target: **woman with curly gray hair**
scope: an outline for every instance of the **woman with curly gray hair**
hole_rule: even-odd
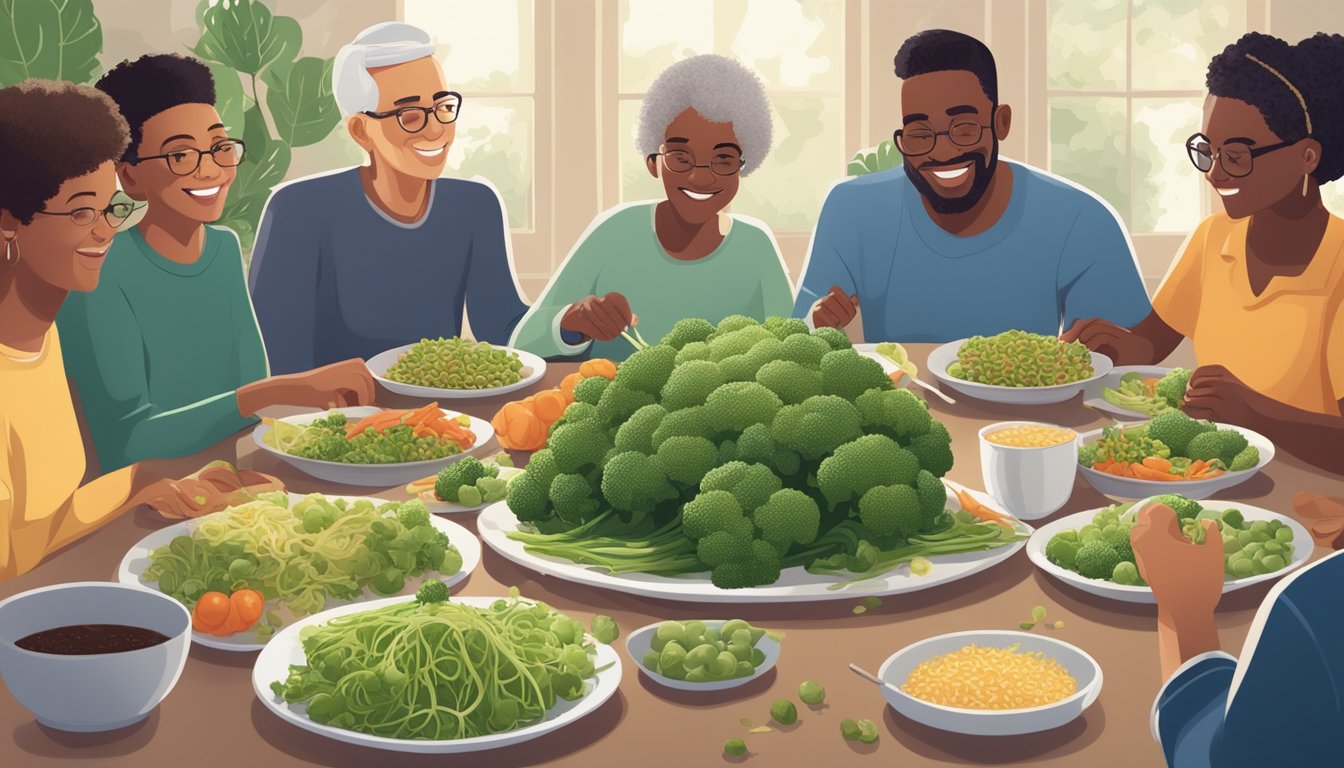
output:
[[[663,182],[666,199],[622,205],[601,214],[587,230],[514,334],[511,344],[543,356],[591,356],[622,360],[633,350],[618,337],[638,321],[642,334],[653,341],[663,336],[679,318],[700,317],[714,322],[736,313],[762,319],[769,315],[789,316],[792,308],[792,288],[772,233],[762,222],[726,213],[742,178],[757,168],[771,149],[771,111],[761,80],[739,62],[718,55],[700,55],[678,62],[663,72],[649,89],[640,114],[637,145],[650,174]]]

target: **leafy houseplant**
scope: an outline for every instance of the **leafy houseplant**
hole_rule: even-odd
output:
[[[849,163],[847,169],[848,176],[860,176],[897,167],[903,162],[901,154],[893,142],[889,140],[885,140],[874,148],[856,153]]]
[[[97,59],[103,47],[102,28],[93,10],[92,0],[0,0],[0,88],[10,86],[30,77],[86,83],[94,79],[100,69]]]

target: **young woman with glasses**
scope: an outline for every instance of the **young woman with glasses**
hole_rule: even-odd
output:
[[[543,356],[593,356],[622,360],[634,350],[619,335],[634,323],[648,340],[655,343],[681,318],[698,317],[714,322],[737,313],[761,320],[770,315],[789,316],[792,308],[792,288],[773,236],[764,223],[726,212],[738,190],[740,179],[759,167],[771,147],[770,106],[758,77],[734,60],[706,54],[684,60],[663,71],[647,93],[639,120],[638,148],[651,175],[662,180],[666,199],[621,206],[600,215],[590,226],[514,334],[513,344]]]
[[[1294,45],[1268,35],[1250,32],[1211,60],[1202,128],[1182,148],[1219,197],[1224,211],[1208,217],[1190,237],[1153,298],[1154,313],[1130,330],[1100,320],[1080,321],[1063,336],[1111,356],[1118,364],[1153,364],[1166,358],[1184,337],[1192,340],[1198,367],[1191,378],[1182,409],[1194,416],[1242,425],[1268,435],[1279,446],[1331,471],[1344,472],[1344,415],[1344,220],[1330,214],[1321,201],[1320,187],[1344,175],[1344,43],[1344,36],[1321,33]]]

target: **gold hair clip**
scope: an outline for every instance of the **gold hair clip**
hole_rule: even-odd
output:
[[[1276,69],[1252,54],[1246,53],[1245,57],[1255,63],[1262,67],[1282,81],[1293,93],[1299,101],[1304,113],[1308,135],[1312,134],[1312,126],[1310,117],[1304,97],[1300,90],[1295,86],[1281,73]]]

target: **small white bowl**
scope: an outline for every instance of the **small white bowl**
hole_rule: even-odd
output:
[[[1101,379],[1112,370],[1113,364],[1110,358],[1096,352],[1091,352],[1091,359],[1094,372],[1090,378],[1064,384],[1040,387],[1013,387],[984,384],[954,377],[948,373],[949,366],[957,360],[959,349],[967,340],[963,339],[941,345],[932,351],[927,360],[927,369],[940,383],[962,394],[985,401],[1013,405],[1041,405],[1065,402],[1086,389],[1094,382]]]
[[[762,651],[765,657],[763,661],[755,670],[752,675],[729,679],[704,682],[692,682],[670,678],[655,672],[644,665],[644,655],[651,650],[652,641],[659,626],[665,622],[661,621],[638,629],[629,635],[626,642],[627,652],[636,667],[652,681],[669,688],[688,691],[720,691],[739,687],[761,677],[774,667],[779,657],[781,648],[780,643],[766,633],[755,646]],[[721,628],[727,620],[704,620],[706,628]]]
[[[1007,511],[1019,519],[1030,520],[1043,518],[1062,508],[1068,502],[1073,489],[1078,457],[1078,433],[1072,429],[1073,439],[1056,445],[1043,447],[1016,447],[993,443],[986,436],[1001,430],[1024,426],[1038,426],[1069,429],[1039,422],[1013,421],[993,424],[980,429],[979,436],[982,476],[987,492]]]
[[[36,716],[39,723],[58,730],[76,732],[100,732],[126,727],[146,718],[174,687],[185,665],[190,644],[190,615],[185,607],[167,595],[146,588],[106,582],[74,582],[26,591],[0,602],[0,675],[17,701]],[[121,624],[153,630],[166,635],[170,640],[154,646],[126,652],[83,655],[65,655],[34,652],[19,648],[15,642],[36,632],[77,624]]]
[[[1080,716],[1097,698],[1102,686],[1102,669],[1092,657],[1077,647],[1044,635],[1004,630],[985,630],[952,633],[934,637],[910,645],[889,657],[880,667],[878,677],[889,684],[881,688],[884,697],[892,708],[907,718],[937,729],[969,735],[1007,736],[1039,732],[1062,726]],[[1042,652],[1065,668],[1077,682],[1076,693],[1055,703],[1039,707],[1002,710],[982,710],[951,707],[931,703],[909,695],[899,689],[918,665],[935,657],[956,651],[973,644],[984,647],[1007,647],[1015,643],[1024,652]]]

